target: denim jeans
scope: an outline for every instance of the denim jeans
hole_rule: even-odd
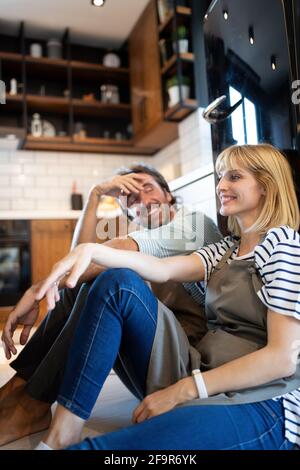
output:
[[[143,396],[146,391],[146,381],[149,361],[156,329],[158,301],[141,277],[130,269],[110,269],[98,276],[90,288],[69,352],[64,378],[60,390],[57,401],[66,408],[76,415],[84,419],[89,417],[103,385],[117,358],[125,359],[130,365]]]
[[[238,405],[217,405],[189,406],[177,408],[171,411],[142,422],[114,432],[93,438],[87,438],[79,444],[69,447],[68,450],[289,450],[294,447],[284,436],[284,413],[281,401],[268,400],[263,402]]]

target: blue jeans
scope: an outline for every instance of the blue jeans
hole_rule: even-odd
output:
[[[156,329],[158,301],[141,277],[130,269],[110,269],[98,276],[91,287],[81,316],[69,352],[63,382],[61,386],[57,401],[74,414],[84,419],[89,417],[103,385],[117,358],[130,365],[134,373],[138,388],[137,395],[141,398],[146,394],[146,381],[149,361]]]
[[[114,432],[93,438],[87,438],[79,444],[69,447],[68,450],[289,450],[294,446],[284,438],[284,413],[281,401],[268,400],[263,402],[249,404],[233,405],[188,406],[178,408],[145,421]]]

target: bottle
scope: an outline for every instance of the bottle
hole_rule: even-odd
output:
[[[77,193],[77,185],[76,181],[73,181],[72,187],[71,202],[71,209],[74,210],[82,210],[83,206],[83,203],[82,194]]]
[[[41,137],[42,135],[42,122],[38,113],[34,113],[32,118],[31,125],[31,132],[32,136],[37,137]]]
[[[14,78],[13,77],[10,81],[10,89],[9,94],[12,96],[17,95],[17,80]]]

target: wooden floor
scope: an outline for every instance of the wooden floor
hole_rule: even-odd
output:
[[[86,424],[83,437],[92,436],[109,432],[131,424],[131,418],[132,412],[139,402],[133,396],[125,387],[114,373],[111,373],[108,378],[99,397],[94,409],[91,417]],[[0,447],[0,450],[26,450],[33,449],[43,437],[44,433],[38,433]],[[0,387],[14,374],[4,357],[3,350],[0,346]]]

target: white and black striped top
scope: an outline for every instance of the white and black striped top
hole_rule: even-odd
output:
[[[254,252],[237,258],[238,246],[227,262],[229,263],[234,259],[254,260],[257,269],[263,281],[263,285],[258,295],[262,302],[271,310],[280,314],[292,316],[300,321],[300,235],[288,226],[282,226],[268,231],[264,241],[255,247]],[[285,413],[285,436],[291,442],[300,446],[300,388],[282,396]],[[204,293],[211,274],[217,264],[226,252],[234,243],[229,236],[221,241],[208,246],[196,251],[202,260],[205,267],[205,281],[196,283],[200,291]]]

